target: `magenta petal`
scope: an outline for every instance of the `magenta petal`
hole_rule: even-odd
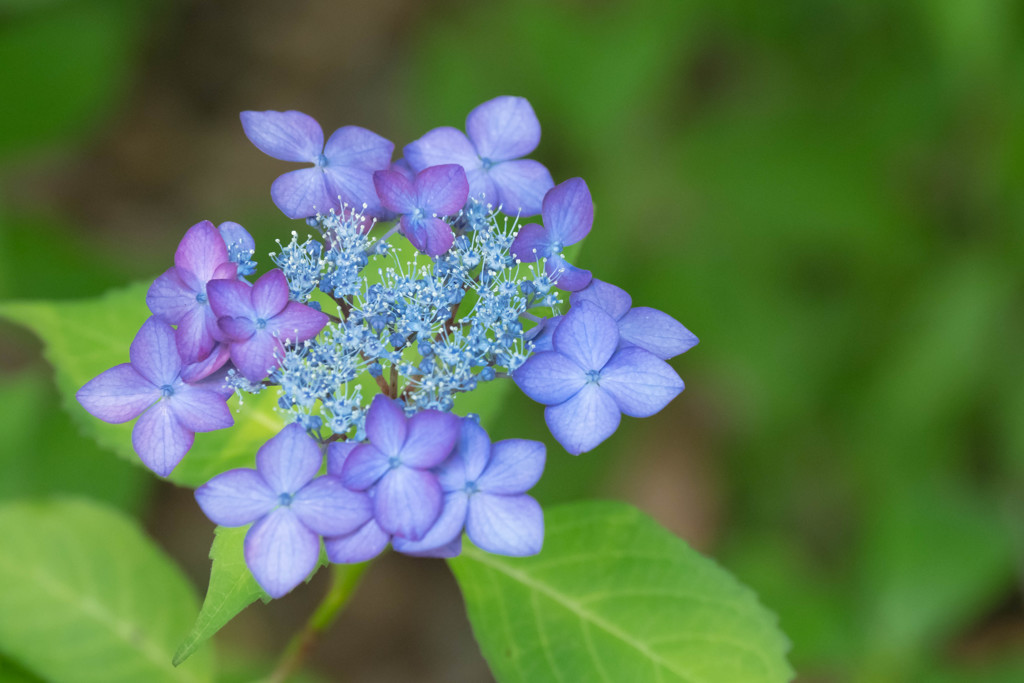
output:
[[[549,191],[544,198],[542,212],[545,225],[552,235],[552,239],[564,245],[571,245],[583,239],[590,231],[593,221],[593,204],[590,192],[585,182],[580,178],[570,178]]]
[[[196,298],[196,293],[187,287],[179,275],[176,268],[172,267],[159,276],[150,287],[147,293],[146,302],[151,312],[161,320],[169,324],[176,325],[190,311],[200,305]]]
[[[129,354],[132,366],[145,378],[158,387],[173,384],[178,377],[182,364],[176,345],[173,329],[167,324],[151,316],[142,326],[130,345]]]
[[[85,384],[76,394],[76,399],[93,416],[106,422],[116,424],[125,422],[136,417],[161,397],[161,389],[143,377],[129,364],[125,363],[108,369]]]
[[[319,445],[298,423],[292,423],[285,427],[258,450],[256,457],[256,469],[275,493],[285,493],[294,494],[314,478],[323,462]]]
[[[222,335],[215,316],[208,305],[204,304],[191,309],[179,322],[174,334],[176,347],[183,364],[192,364],[206,358],[211,353],[217,341]]]
[[[533,400],[546,405],[562,403],[581,389],[587,382],[586,372],[575,362],[566,356],[554,351],[534,353],[526,362],[514,371],[512,377],[515,382],[525,394]]]
[[[436,476],[429,472],[408,467],[400,466],[388,471],[378,482],[374,502],[374,516],[383,530],[410,540],[420,540],[440,516],[443,494]]]
[[[664,312],[649,307],[638,307],[632,309],[619,320],[619,328],[621,340],[651,352],[661,359],[666,360],[687,351],[698,343],[697,337],[679,322]]]
[[[228,343],[217,343],[209,355],[203,360],[184,366],[181,372],[181,379],[189,383],[196,383],[209,377],[219,370],[228,362],[230,355],[230,347]],[[233,394],[233,390],[228,390],[226,395],[223,391],[219,392],[226,398]]]
[[[510,439],[497,442],[491,448],[491,458],[486,470],[475,480],[480,491],[496,494],[509,495],[521,494],[533,487],[539,480],[544,470],[546,451],[542,442],[520,439]]]
[[[373,180],[376,192],[383,206],[388,209],[399,214],[412,213],[416,208],[416,192],[413,183],[400,172],[389,170],[384,170],[373,173]]]
[[[651,353],[637,347],[627,347],[617,352],[601,372],[600,385],[615,401],[619,408],[624,414],[634,417],[648,417],[660,411],[683,390],[684,384],[672,367]]]
[[[336,130],[327,141],[324,151],[330,166],[345,166],[373,172],[389,167],[394,149],[394,143],[367,129],[357,126],[345,126]]]
[[[207,292],[210,306],[217,317],[239,317],[256,318],[252,304],[252,288],[249,284],[233,279],[218,279],[207,283]]]
[[[528,556],[538,554],[542,549],[544,529],[542,509],[535,499],[527,495],[504,496],[480,492],[470,498],[466,524],[467,536],[480,548],[491,553],[509,556]]]
[[[464,133],[452,127],[439,127],[430,131],[415,141],[405,146],[403,151],[404,157],[414,171],[419,172],[428,167],[445,164],[460,164],[469,175],[472,170],[481,168],[481,162],[473,146]]]
[[[332,476],[322,476],[315,479],[301,489],[295,496],[291,504],[292,509],[306,527],[323,536],[335,536],[350,533],[356,530],[372,517],[372,501],[367,493],[353,491],[345,488],[340,479]]]
[[[182,279],[189,287],[197,292],[201,292],[203,285],[214,277],[215,272],[219,266],[230,261],[225,243],[216,227],[210,221],[206,220],[192,226],[186,233],[179,244],[174,257],[175,265]]]
[[[283,272],[279,269],[273,269],[261,276],[252,287],[251,294],[252,307],[255,314],[254,318],[268,320],[280,313],[288,303],[289,291],[288,282]]]
[[[466,521],[468,497],[464,491],[455,491],[444,495],[441,513],[437,520],[425,535],[418,542],[396,536],[393,541],[394,548],[399,552],[410,554],[420,554],[447,545],[460,536]]]
[[[246,135],[254,145],[266,154],[279,160],[298,162],[315,162],[323,149],[324,141],[322,129],[315,119],[301,112],[292,110],[284,112],[272,111],[244,111],[239,115]]]
[[[502,211],[508,215],[534,216],[540,213],[544,197],[554,185],[553,179],[546,167],[534,160],[524,159],[503,162],[490,168],[487,172],[497,189],[498,195],[497,200],[502,206]]]
[[[590,271],[576,267],[566,261],[561,254],[553,254],[548,257],[545,263],[545,269],[549,276],[554,280],[557,287],[565,291],[574,292],[584,288],[592,281],[592,275]]]
[[[295,219],[314,216],[318,213],[327,214],[330,210],[339,208],[337,197],[328,187],[323,170],[317,167],[292,171],[279,176],[271,185],[271,197],[276,206],[288,217]]]
[[[327,448],[327,474],[341,477],[345,462],[350,454],[359,444],[352,441],[346,441],[342,442],[331,442]]]
[[[332,563],[356,563],[368,561],[383,552],[391,536],[383,531],[374,519],[371,519],[353,533],[335,537],[326,538],[324,543],[328,557]]]
[[[588,384],[575,395],[564,403],[547,407],[544,414],[546,422],[553,436],[570,453],[576,455],[591,450],[612,435],[620,423],[621,415],[617,405],[612,397],[595,384]]]
[[[407,421],[403,410],[395,401],[378,393],[374,398],[368,411],[366,419],[366,432],[374,446],[382,452],[387,457],[398,456],[406,440],[407,428]]]
[[[400,455],[402,463],[408,466],[421,469],[431,468],[441,463],[451,452],[459,436],[460,428],[459,419],[453,414],[436,410],[423,410],[408,420],[408,433]]]
[[[466,121],[466,130],[479,156],[496,162],[519,158],[532,152],[538,146],[541,136],[540,124],[532,107],[525,98],[512,96],[500,96],[476,106],[468,115]]]
[[[468,198],[469,186],[465,170],[456,163],[427,167],[416,176],[415,185],[417,195],[416,206],[428,214],[447,215],[454,215],[463,208]]]
[[[194,491],[195,498],[206,516],[217,525],[231,527],[241,526],[252,522],[267,514],[279,504],[278,495],[269,488],[263,479],[254,469],[233,469],[218,475]]]
[[[329,317],[324,313],[301,303],[290,301],[279,314],[272,319],[271,326],[275,335],[282,340],[293,344],[302,342],[315,337],[328,323]]]
[[[413,220],[407,215],[402,215],[401,224],[403,232],[412,244],[423,253],[432,256],[436,256],[446,253],[451,247],[454,242],[454,234],[450,226],[442,220],[437,218],[422,218],[418,220]]]
[[[582,302],[579,306],[573,307],[564,317],[554,334],[553,343],[557,352],[571,359],[585,371],[601,370],[617,348],[619,338],[616,321],[598,307],[587,302]]]
[[[230,347],[231,360],[246,379],[252,382],[260,382],[274,369],[279,365],[284,355],[284,348],[280,341],[264,331],[259,334],[254,334],[250,339],[240,342],[233,342]]]
[[[344,485],[353,490],[362,491],[371,488],[389,469],[389,458],[372,444],[360,444],[348,455],[342,467],[341,474]]]
[[[180,425],[167,402],[161,401],[140,416],[133,429],[132,436],[133,447],[145,465],[159,476],[168,476],[191,447],[194,440],[194,433]]]
[[[207,432],[229,427],[234,424],[233,417],[222,395],[212,389],[188,384],[181,384],[175,387],[173,395],[165,399],[180,424],[192,432]]]
[[[256,522],[246,535],[244,543],[244,554],[247,565],[258,583],[271,597],[279,598],[298,586],[315,569],[319,556],[319,536],[305,527],[288,507],[280,507]]]
[[[548,231],[540,225],[533,223],[522,226],[513,240],[510,251],[513,256],[523,262],[528,263],[536,261],[540,258],[545,257],[550,253],[551,242]]]
[[[582,301],[588,301],[595,304],[615,319],[619,320],[629,311],[632,303],[630,295],[624,290],[614,285],[599,280],[594,278],[586,288],[574,292],[570,298],[570,304],[575,307]],[[622,326],[620,320],[620,334],[622,333]]]

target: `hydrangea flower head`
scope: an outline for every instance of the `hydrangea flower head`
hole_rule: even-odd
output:
[[[204,385],[186,383],[181,377],[183,364],[176,345],[174,329],[155,317],[151,317],[143,325],[132,342],[129,350],[130,362],[113,367],[88,382],[76,394],[76,399],[93,416],[110,423],[122,423],[139,416],[132,432],[133,447],[145,465],[160,476],[168,476],[192,446],[195,433],[212,431],[232,426],[233,418],[226,404],[226,394],[216,388],[220,381]]]
[[[549,171],[537,161],[522,158],[531,153],[539,144],[541,132],[539,122],[530,103],[523,97],[501,96],[478,105],[466,118],[466,134],[452,127],[436,128],[404,148],[404,156],[414,171],[421,171],[430,166],[453,163],[462,165],[468,178],[470,196],[476,198],[483,196],[489,201],[497,201],[505,213],[531,216],[539,213],[544,195],[554,184]]]
[[[374,191],[372,176],[375,171],[388,168],[394,148],[393,143],[366,129],[356,126],[345,126],[335,131],[325,143],[323,131],[315,119],[299,111],[246,111],[241,113],[241,121],[247,137],[263,152],[274,158],[286,161],[312,163],[313,167],[289,172],[277,178],[271,187],[271,197],[280,210],[291,219],[304,218],[335,211],[341,213],[344,204],[357,209],[366,204],[368,214],[379,215],[381,207]]]
[[[316,477],[323,460],[318,444],[297,424],[292,422],[257,451],[255,469],[235,469],[219,474],[194,492],[202,511],[216,524],[232,527],[253,523],[245,538],[244,549],[246,562],[260,586],[274,598],[281,597],[302,582],[315,568],[320,551],[320,537],[348,533],[365,523],[372,513],[368,496],[345,488],[338,477],[328,475]]]

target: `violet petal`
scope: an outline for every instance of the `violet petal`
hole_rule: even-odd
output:
[[[407,429],[407,421],[403,410],[395,401],[381,394],[377,394],[373,399],[366,418],[366,431],[371,442],[387,457],[398,456],[406,439]]]
[[[645,307],[638,307],[632,309],[619,320],[619,328],[621,341],[629,343],[651,352],[662,360],[666,360],[687,351],[698,343],[697,337],[684,326],[672,317],[665,313],[656,309]]]
[[[389,168],[395,144],[385,138],[367,129],[357,126],[351,125],[338,128],[329,138],[324,148],[324,153],[328,160],[330,166],[343,166],[362,169],[370,172]]]
[[[442,505],[443,493],[435,475],[429,472],[403,466],[399,466],[388,471],[378,482],[374,499],[374,516],[382,529],[392,534],[411,540],[418,540],[422,538],[439,517]]]
[[[228,280],[220,279],[211,281],[207,285],[207,292],[210,306],[218,318],[225,317],[240,317],[255,318],[252,302],[251,285],[237,280]]]
[[[132,431],[132,445],[144,464],[155,473],[163,477],[169,475],[191,447],[194,440],[194,433],[180,425],[166,401],[160,401],[140,416]]]
[[[325,313],[316,310],[306,305],[293,301],[289,301],[282,311],[272,319],[273,333],[282,340],[293,344],[302,342],[313,338],[327,325],[329,318]]]
[[[371,519],[352,533],[335,537],[326,538],[324,543],[329,560],[334,563],[356,563],[368,561],[383,552],[389,541],[390,535],[383,531],[374,519]]]
[[[454,242],[454,234],[450,226],[442,220],[437,218],[422,218],[418,220],[413,220],[407,215],[402,215],[401,222],[403,232],[412,244],[423,253],[432,256],[436,256],[446,253],[451,247]]]
[[[129,353],[131,364],[142,376],[158,387],[174,384],[183,365],[174,339],[174,331],[170,326],[154,317],[149,317],[131,342]]]
[[[565,291],[573,292],[578,291],[586,287],[592,279],[591,271],[576,267],[568,263],[561,254],[553,254],[546,259],[545,269],[549,276],[554,280],[557,287]]]
[[[194,494],[198,504],[206,516],[217,525],[229,527],[241,526],[252,522],[267,514],[279,504],[278,495],[268,487],[263,479],[254,469],[233,469],[216,476],[195,490]]]
[[[244,543],[244,557],[249,568],[257,582],[271,597],[280,598],[304,581],[315,568],[319,557],[319,536],[305,527],[288,507],[279,507],[255,523],[246,535]]]
[[[280,341],[264,330],[245,341],[233,342],[230,347],[231,360],[242,375],[252,382],[261,382],[271,371],[277,367],[284,355],[284,348]]]
[[[399,214],[405,214],[413,212],[416,208],[416,192],[413,182],[402,174],[391,170],[384,170],[373,173],[374,186],[379,199],[384,207]]]
[[[346,441],[342,442],[331,442],[327,448],[327,474],[341,477],[345,462],[350,454],[360,444],[352,441]]]
[[[546,405],[562,403],[579,391],[587,382],[586,372],[576,363],[567,357],[555,351],[534,353],[527,361],[513,372],[513,379],[523,392],[533,400]]]
[[[356,530],[372,517],[372,501],[367,493],[348,490],[339,478],[332,476],[321,476],[308,483],[295,495],[291,505],[292,509],[306,527],[323,536],[334,536],[350,533]]]
[[[553,336],[553,343],[557,352],[570,358],[585,371],[601,370],[616,349],[619,339],[616,321],[598,307],[587,302],[582,302],[579,306],[571,308],[559,325]]]
[[[617,405],[612,397],[595,384],[588,384],[575,395],[564,403],[545,408],[545,420],[553,436],[570,453],[576,455],[591,450],[612,435],[620,423],[621,415]]]
[[[497,200],[502,206],[503,212],[510,215],[533,216],[540,214],[544,197],[555,185],[547,168],[538,162],[530,159],[521,159],[496,164],[487,171],[498,192]]]
[[[468,198],[469,186],[465,170],[458,164],[446,164],[429,167],[418,173],[415,179],[416,206],[428,214],[451,215],[458,213],[464,206]]]
[[[512,96],[500,96],[476,106],[468,115],[466,121],[466,131],[479,156],[496,162],[519,158],[532,152],[538,146],[541,136],[540,124],[532,107],[525,98]]]
[[[544,198],[542,213],[545,225],[551,233],[553,240],[565,245],[570,245],[580,241],[589,233],[593,222],[593,204],[590,192],[585,182],[580,178],[570,178],[551,189]]]
[[[437,520],[425,535],[417,541],[407,539],[397,536],[393,539],[393,547],[399,552],[410,554],[420,554],[447,545],[460,536],[466,521],[468,497],[464,491],[455,491],[445,495],[443,500],[441,513]]]
[[[315,477],[322,463],[322,458],[319,445],[298,423],[290,423],[261,447],[256,454],[256,469],[275,493],[284,493],[295,494]]]
[[[287,279],[281,269],[272,269],[260,277],[253,286],[251,292],[252,307],[255,314],[254,319],[269,320],[281,312],[288,303],[289,287]]]
[[[207,432],[229,427],[234,424],[232,413],[227,407],[224,397],[212,389],[183,383],[174,387],[174,394],[165,399],[179,423],[188,430],[194,432]]]
[[[275,111],[244,111],[239,115],[246,135],[254,145],[266,154],[279,160],[298,162],[315,162],[324,147],[323,130],[314,118],[301,112],[292,110],[283,112]]]
[[[485,551],[501,555],[521,557],[538,554],[542,550],[544,530],[542,509],[535,499],[527,495],[505,496],[480,492],[470,498],[466,522],[467,533],[474,544]]]
[[[546,452],[544,444],[537,441],[518,439],[501,440],[491,446],[491,457],[486,469],[476,480],[477,487],[482,491],[495,494],[514,495],[523,493],[531,488],[539,481],[544,469]]]
[[[93,416],[108,423],[117,424],[125,422],[136,417],[161,397],[161,389],[140,375],[130,364],[125,363],[108,369],[85,384],[76,394],[76,400]]]
[[[175,253],[174,262],[184,283],[197,292],[202,291],[203,285],[214,277],[214,273],[220,265],[229,262],[228,251],[223,239],[215,226],[208,219],[194,225],[186,232]]]
[[[634,417],[648,417],[660,411],[684,389],[684,384],[675,371],[664,361],[657,358],[654,354],[637,347],[628,347],[620,350],[615,354],[601,372],[599,383],[602,389],[612,397],[622,413]]]
[[[549,232],[540,225],[533,223],[522,226],[514,239],[510,248],[511,255],[525,263],[534,262],[550,253],[551,242]]]
[[[430,409],[419,412],[408,420],[408,432],[400,456],[402,463],[408,466],[421,469],[431,468],[441,463],[451,452],[459,436],[460,426],[458,417],[450,413]]]
[[[430,131],[415,141],[405,146],[403,153],[405,160],[416,173],[428,167],[445,164],[459,164],[470,174],[472,170],[481,168],[481,161],[472,144],[464,133],[452,127],[439,127]]]
[[[629,311],[632,304],[631,296],[624,290],[616,286],[594,278],[586,288],[574,292],[570,297],[570,304],[575,307],[582,301],[588,301],[597,305],[612,317],[618,321]],[[620,335],[623,329],[620,324]]]
[[[371,488],[389,469],[389,457],[372,444],[367,443],[359,445],[353,449],[346,459],[342,468],[341,474],[344,485],[353,490],[361,491]]]
[[[164,322],[175,325],[191,310],[200,305],[196,298],[196,293],[187,287],[179,275],[176,268],[172,267],[159,276],[148,289],[146,299],[147,305],[152,313]]]
[[[339,208],[337,197],[328,187],[323,169],[315,167],[288,172],[276,178],[271,187],[271,197],[274,203],[287,217],[295,219],[314,216],[318,213],[327,214],[330,210]]]

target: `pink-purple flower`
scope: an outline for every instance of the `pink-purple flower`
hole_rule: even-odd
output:
[[[251,382],[259,382],[280,363],[284,356],[286,342],[296,344],[313,338],[323,329],[329,319],[327,315],[306,305],[289,300],[289,288],[287,280],[281,270],[275,269],[264,274],[251,286],[239,280],[215,280],[208,283],[209,303],[217,318],[218,326],[229,349],[231,360],[241,373]]]
[[[401,217],[400,221],[402,232],[419,251],[431,256],[438,256],[448,251],[455,240],[451,226],[437,216],[455,214],[465,205],[469,190],[466,173],[457,163],[429,167],[419,172],[411,181],[401,171],[389,170],[376,172],[373,178],[377,193],[384,207]]]
[[[587,184],[580,178],[571,178],[551,189],[544,197],[542,209],[543,226],[533,223],[521,227],[511,246],[511,253],[522,262],[533,262],[541,258],[545,259],[545,270],[561,289],[569,291],[581,290],[588,285],[592,277],[590,271],[578,268],[568,263],[562,255],[563,249],[582,240],[589,233],[593,223],[593,204]]]

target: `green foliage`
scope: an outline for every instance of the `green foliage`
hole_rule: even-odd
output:
[[[239,613],[258,599],[269,602],[270,598],[258,585],[245,564],[243,553],[243,541],[249,527],[228,528],[217,527],[210,553],[212,564],[209,584],[202,608],[191,630],[175,652],[173,662],[175,667],[188,659],[197,649]]]
[[[54,367],[63,405],[83,431],[103,446],[132,462],[142,465],[131,446],[130,434],[133,423],[111,425],[91,417],[74,399],[75,392],[89,380],[105,370],[128,360],[128,346],[148,315],[145,303],[146,284],[139,284],[92,299],[69,301],[40,301],[8,302],[0,304],[0,316],[29,328],[44,341],[44,354]],[[235,410],[236,425],[229,429],[197,435],[194,446],[168,479],[180,485],[195,487],[227,469],[253,466],[256,450],[283,427],[283,421],[274,412],[277,394],[272,389],[256,397],[246,398],[240,412]],[[236,406],[236,398],[229,401],[229,406]]]
[[[476,637],[497,679],[503,683],[576,680],[599,681],[651,680],[698,683],[775,682],[790,680],[793,673],[784,657],[789,644],[776,626],[774,616],[759,604],[754,594],[715,564],[633,508],[617,503],[576,503],[551,508],[547,511],[545,547],[540,555],[532,558],[504,558],[468,546],[461,557],[448,561],[463,592]]]
[[[0,557],[0,651],[30,671],[57,683],[119,683],[200,682],[212,680],[210,657],[196,657],[188,666],[176,669],[171,666],[172,650],[192,619],[197,602],[189,584],[173,564],[142,534],[135,524],[114,511],[86,501],[69,499],[44,502],[10,502],[0,505],[0,535],[4,540],[4,551]]]
[[[30,369],[13,376],[0,376],[0,403],[4,408],[0,413],[0,434],[4,434],[4,443],[0,453],[0,470],[5,473],[0,479],[0,500],[30,495],[41,496],[56,493],[87,495],[129,511],[138,509],[148,493],[150,480],[141,470],[114,458],[89,439],[84,439],[67,414],[57,409],[59,398],[50,380],[41,370]]]

